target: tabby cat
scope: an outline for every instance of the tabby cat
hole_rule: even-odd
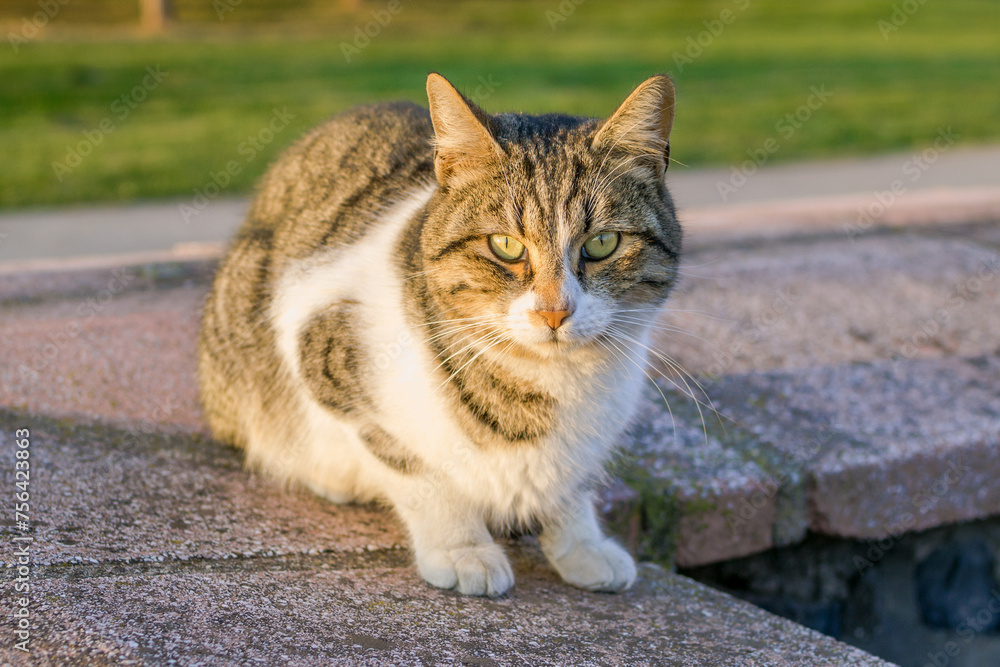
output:
[[[429,110],[403,101],[359,107],[335,117],[300,140],[272,166],[215,279],[205,306],[199,348],[199,373],[205,415],[217,437],[246,449],[247,463],[283,481],[302,485],[335,502],[380,500],[390,503],[407,526],[420,575],[434,586],[474,595],[500,596],[514,584],[512,568],[490,531],[532,528],[553,568],[569,583],[601,592],[626,589],[637,576],[632,558],[599,527],[592,499],[594,482],[634,412],[644,373],[650,326],[675,282],[682,235],[665,181],[674,104],[674,87],[666,75],[645,80],[606,121],[561,115],[486,114],[437,73],[427,79]]]

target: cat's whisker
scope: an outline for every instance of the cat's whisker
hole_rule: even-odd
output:
[[[672,427],[674,432],[674,440],[677,441],[677,425],[669,401],[659,385],[651,375],[647,372],[645,363],[641,363],[627,355],[614,341],[611,337],[603,339],[617,350],[619,357],[631,363],[642,372],[653,385],[661,397],[667,410],[671,418]],[[706,441],[707,439],[707,430],[706,432]],[[641,362],[645,362],[644,358]],[[599,342],[602,339],[598,338]],[[608,349],[605,344],[605,349]]]
[[[662,376],[676,388],[694,401],[700,417],[705,434],[707,445],[707,425],[702,411],[702,407],[714,413],[719,421],[721,426],[725,429],[721,416],[704,387],[695,377],[669,356],[633,338],[618,330],[613,332],[628,341],[643,348],[663,363],[676,374],[684,385],[684,390],[671,378],[666,375]],[[696,396],[687,379],[691,380],[708,402],[707,405]],[[613,331],[615,327],[609,327],[609,331]]]
[[[481,320],[483,321],[457,322],[453,324],[438,325],[434,327],[435,334],[427,339],[434,340],[440,337],[471,329],[486,327],[492,325],[499,325],[501,321],[491,320]]]
[[[621,140],[630,135],[631,132],[643,122],[641,116],[637,121],[623,130],[616,138],[612,145],[608,148],[602,161],[595,173],[589,184],[591,191],[588,201],[588,205],[593,202],[595,196],[595,192],[592,186],[597,180],[603,170],[606,163]]]
[[[734,321],[730,318],[727,318],[722,316],[704,311],[691,309],[677,309],[668,307],[658,306],[656,307],[618,310],[617,313],[644,313],[654,315],[661,315],[673,313],[683,313],[699,315],[712,319],[729,322]]]
[[[691,331],[678,327],[664,323],[658,323],[650,324],[643,320],[636,318],[617,317],[616,321],[647,328],[662,332],[671,333],[677,333],[692,337],[704,342],[710,344],[713,342]]]
[[[440,363],[434,369],[435,372],[447,364],[450,360],[466,351],[474,348],[479,344],[491,338],[491,334],[487,333],[471,341],[461,338],[441,349],[442,354],[449,351],[452,347],[465,343],[461,348],[448,356],[442,359]]]
[[[489,339],[490,343],[470,358],[467,362],[450,374],[448,378],[435,389],[435,393],[439,391],[450,382],[459,374],[472,363],[486,352],[504,341],[509,340],[507,337],[500,334]],[[483,342],[481,340],[477,342]]]
[[[604,175],[591,192],[591,197],[596,197],[602,194],[606,190],[610,189],[610,186],[620,177],[630,173],[633,167],[629,165],[638,160],[648,158],[649,154],[640,154],[632,157],[617,164],[609,173]],[[617,174],[615,173],[624,167],[628,167],[625,170]]]

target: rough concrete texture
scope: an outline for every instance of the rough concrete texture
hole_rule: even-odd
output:
[[[994,483],[1000,473],[996,452],[1000,442],[1000,357],[988,356],[965,359],[956,357],[934,360],[886,361],[869,364],[850,364],[728,377],[710,389],[721,409],[787,455],[788,469],[808,470],[811,480],[808,496],[811,529],[819,532],[859,538],[876,538],[902,531],[917,530],[1000,514],[1000,488]]]
[[[696,376],[892,359],[934,358],[949,355],[972,356],[997,352],[1000,345],[1000,250],[974,239],[909,231],[871,233],[852,240],[843,235],[778,242],[770,241],[722,245],[690,254],[684,265],[680,287],[661,318],[662,334],[654,347]],[[997,225],[971,227],[984,235]]]
[[[195,353],[200,307],[206,286],[150,291],[99,292],[95,295],[3,307],[3,320],[0,324],[0,353],[6,362],[0,368],[0,405],[22,407],[38,414],[100,418],[119,423],[130,423],[143,433],[166,427],[196,430],[205,428],[200,418],[195,377]]]
[[[320,557],[275,568],[273,563],[243,560],[227,571],[215,572],[199,565],[161,572],[77,572],[71,568],[36,583],[38,644],[35,649],[45,660],[16,655],[14,665],[88,663],[92,664],[309,665],[396,665],[744,665],[748,666],[887,665],[881,660],[653,566],[644,567],[639,585],[622,595],[597,595],[563,586],[540,562],[535,550],[515,550],[516,589],[500,600],[466,598],[429,589],[412,571],[372,554],[337,561]]]
[[[687,566],[755,553],[774,546],[777,516],[786,512],[783,495],[775,494],[765,497],[744,520],[735,522],[729,517],[741,514],[741,505],[770,477],[770,470],[782,460],[780,452],[759,438],[713,411],[709,404],[699,405],[662,380],[659,387],[648,390],[636,423],[625,439],[623,460],[616,472],[633,488],[638,490],[642,529],[636,543],[629,545],[640,555]],[[800,538],[806,529],[804,515],[795,538]],[[788,486],[799,481],[797,476]]]
[[[431,589],[414,572],[397,526],[386,512],[371,507],[337,506],[303,493],[286,492],[241,471],[237,453],[191,433],[137,438],[126,430],[0,411],[3,459],[13,460],[15,428],[30,428],[32,476],[30,609],[33,614],[29,655],[3,647],[9,664],[287,664],[291,665],[358,664],[586,665],[590,664],[743,665],[880,665],[884,662],[654,566],[643,566],[638,586],[622,595],[592,594],[563,585],[545,563],[532,537],[507,543],[518,576],[515,591],[499,600],[471,599]],[[4,586],[12,586],[16,573],[12,536],[24,534],[9,522],[2,526]],[[13,471],[4,471],[4,484],[13,485]]]
[[[136,430],[62,420],[41,419],[30,414],[0,412],[4,451],[13,459],[11,435],[21,427],[31,431],[32,509],[35,541],[33,561],[36,565],[232,558],[282,554],[402,548],[405,536],[388,513],[371,506],[334,506],[307,492],[281,489],[269,480],[244,472],[240,452],[195,434],[142,433]],[[10,567],[9,554],[1,559]]]

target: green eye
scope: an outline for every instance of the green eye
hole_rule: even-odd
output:
[[[520,242],[511,236],[496,234],[489,236],[489,244],[491,249],[497,257],[505,261],[512,262],[522,260],[525,254],[525,246]]]
[[[591,260],[601,260],[606,258],[612,254],[617,247],[620,236],[618,232],[604,232],[593,237],[586,241],[583,246],[583,258]]]

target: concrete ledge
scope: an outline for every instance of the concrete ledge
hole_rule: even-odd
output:
[[[498,600],[471,599],[428,588],[412,568],[397,525],[387,512],[371,507],[333,505],[306,493],[286,492],[241,471],[239,453],[198,436],[156,434],[138,438],[128,430],[49,419],[30,414],[0,411],[0,434],[30,428],[33,483],[30,608],[32,616],[31,653],[8,652],[6,664],[251,664],[324,665],[334,658],[356,664],[571,664],[884,665],[882,661],[657,567],[643,565],[638,586],[622,595],[598,595],[568,587],[545,565],[535,541],[528,537],[506,544],[518,577],[514,592]],[[12,551],[4,551],[2,576],[8,586],[17,575]],[[8,541],[16,530],[8,523],[0,531]],[[13,442],[6,438],[2,449],[12,459]]]

